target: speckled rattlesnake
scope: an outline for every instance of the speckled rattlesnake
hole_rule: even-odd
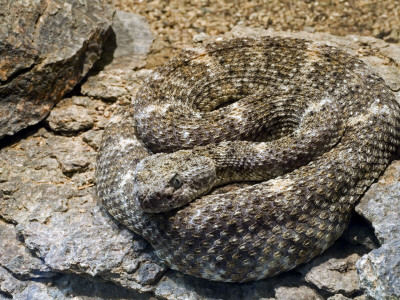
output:
[[[218,281],[237,282],[261,279],[290,269],[313,258],[329,247],[343,232],[355,203],[392,159],[399,141],[400,108],[389,88],[359,60],[336,48],[299,39],[272,37],[240,38],[210,43],[203,48],[185,50],[165,66],[156,69],[139,90],[133,105],[123,113],[114,116],[105,131],[98,159],[96,172],[98,196],[112,216],[151,243],[157,255],[172,268],[192,275]],[[244,188],[204,195],[214,186],[225,184],[233,181],[259,181]],[[167,151],[172,154],[153,154]]]

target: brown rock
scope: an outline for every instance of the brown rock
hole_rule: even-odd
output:
[[[74,87],[85,75],[99,56],[103,41],[108,33],[114,11],[112,0],[93,1],[63,0],[41,0],[28,2],[8,0],[0,0],[1,13],[2,17],[0,28],[0,139],[6,135],[11,135],[27,126],[35,124],[42,120],[57,101]]]
[[[87,81],[81,86],[81,91],[84,95],[107,101],[115,101],[120,98],[130,98],[131,95],[136,93],[140,86],[143,79],[148,76],[151,72],[150,70],[143,70],[137,71],[130,70],[112,69],[103,71],[93,76],[88,77]]]
[[[327,261],[312,268],[307,273],[305,277],[305,281],[312,283],[320,289],[330,293],[340,293],[348,296],[353,294],[359,290],[358,277],[355,266],[356,261],[361,257],[355,253],[345,258],[338,259],[332,258]]]
[[[57,105],[51,112],[49,116],[46,121],[49,125],[51,129],[57,132],[76,132],[92,128],[94,124],[94,121],[89,111],[86,107],[78,105],[74,103],[70,103],[72,99],[69,98],[61,101]]]
[[[275,298],[278,300],[296,300],[300,299],[317,300],[321,300],[325,299],[314,290],[306,286],[302,286],[300,287],[280,287],[275,290],[276,294],[275,293]]]

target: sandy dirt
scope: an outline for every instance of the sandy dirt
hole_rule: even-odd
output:
[[[336,35],[347,35],[351,34],[372,36],[383,39],[388,42],[399,43],[400,37],[400,1],[396,0],[387,1],[355,0],[311,1],[279,0],[223,1],[219,0],[213,1],[203,0],[195,1],[173,0],[169,1],[161,0],[148,1],[142,0],[114,0],[118,9],[138,14],[147,18],[156,39],[149,57],[147,67],[151,68],[162,64],[179,51],[178,50],[203,34],[214,35],[223,34],[231,30],[235,25],[239,25],[293,31],[326,32]]]

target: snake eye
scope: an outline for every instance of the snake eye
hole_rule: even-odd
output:
[[[183,184],[181,177],[178,175],[180,174],[176,174],[170,179],[169,184],[175,189],[179,189]]]

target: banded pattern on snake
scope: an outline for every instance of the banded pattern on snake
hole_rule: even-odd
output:
[[[172,268],[188,274],[216,281],[241,282],[260,279],[289,270],[323,252],[341,235],[348,222],[353,207],[366,190],[379,176],[393,158],[399,144],[400,108],[393,94],[380,77],[375,74],[361,61],[336,48],[300,39],[273,37],[247,37],[209,43],[205,47],[185,50],[166,65],[156,69],[139,90],[131,107],[112,118],[104,133],[96,170],[98,196],[110,214],[120,222],[149,241],[158,256]],[[234,182],[248,182],[245,187],[235,189],[231,186],[209,193],[213,188]]]

